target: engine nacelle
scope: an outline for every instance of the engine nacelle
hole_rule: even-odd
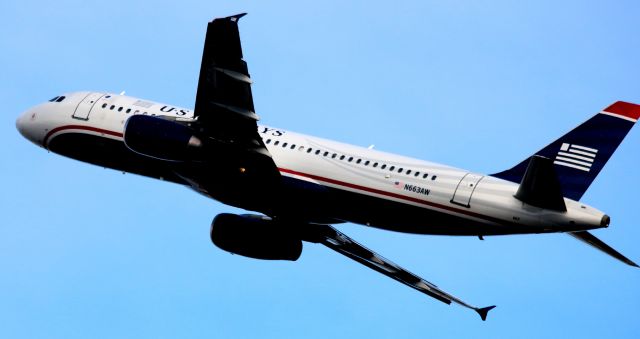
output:
[[[218,247],[226,251],[251,258],[267,260],[284,260],[295,261],[300,257],[302,250],[302,241],[291,233],[289,228],[268,218],[254,215],[246,215],[220,214],[214,218],[211,227],[210,235],[213,243]]]
[[[124,141],[127,147],[135,152],[151,157],[171,161],[179,161],[194,160],[202,147],[202,141],[197,137],[195,132],[188,126],[160,117],[144,115],[134,115],[128,119],[124,129]]]

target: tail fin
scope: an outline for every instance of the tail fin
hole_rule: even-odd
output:
[[[582,124],[536,153],[534,155],[552,159],[561,185],[563,196],[578,201],[583,195],[627,134],[634,124],[640,117],[640,105],[618,101],[603,110]],[[517,183],[521,183],[529,162],[529,157],[509,170],[494,174],[492,176]]]

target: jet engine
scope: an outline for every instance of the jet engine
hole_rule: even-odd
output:
[[[134,115],[128,119],[124,129],[124,140],[127,147],[133,151],[147,156],[164,160],[177,161],[195,160],[198,156],[199,152],[202,147],[202,140],[196,136],[196,132],[186,125],[166,118],[146,115]]]
[[[300,257],[302,250],[302,240],[293,233],[290,227],[263,216],[249,215],[219,214],[212,222],[210,234],[212,242],[218,247],[229,252],[251,258],[267,260],[284,260],[295,261]]]

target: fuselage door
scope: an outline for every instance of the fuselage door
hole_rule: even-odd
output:
[[[467,207],[470,207],[470,202],[472,195],[476,188],[479,182],[484,176],[479,174],[467,173],[460,181],[457,187],[451,200],[451,203]]]
[[[97,102],[105,93],[89,93],[78,105],[75,110],[72,116],[74,118],[84,120],[89,120],[89,115],[92,109]]]

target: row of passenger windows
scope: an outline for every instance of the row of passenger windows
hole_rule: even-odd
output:
[[[338,159],[342,161],[353,162],[366,166],[370,166],[374,168],[387,169],[392,172],[408,175],[413,175],[415,177],[421,177],[426,180],[430,175],[427,173],[422,173],[419,171],[413,171],[410,169],[405,169],[401,167],[397,167],[393,165],[389,166],[386,164],[372,161],[351,156],[341,155],[327,151],[323,151],[319,149],[314,149],[310,147],[306,149],[306,153],[311,154],[320,155],[324,157],[329,157],[332,159]],[[273,143],[274,147],[279,145],[284,148],[288,148],[292,150],[296,149],[296,144],[290,144],[284,141],[281,145],[279,140],[275,140]],[[305,151],[305,146],[298,146],[298,151]],[[272,139],[267,139],[265,143],[268,144],[272,143]],[[437,176],[433,175],[430,180],[436,180]]]
[[[120,106],[111,105],[109,108],[109,110],[117,110],[118,112],[122,112],[124,109],[124,107]],[[148,115],[148,111],[147,113],[146,111],[141,113],[139,110],[136,110],[132,113],[135,114],[139,114]],[[131,108],[127,108],[124,112],[128,114],[132,112],[132,110]],[[101,106],[104,109],[106,109],[108,105],[109,104],[105,103]],[[150,115],[154,116],[157,114],[153,113]]]

